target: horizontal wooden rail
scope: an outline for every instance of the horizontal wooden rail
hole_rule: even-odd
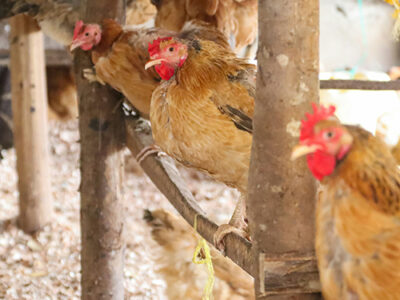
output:
[[[320,89],[341,89],[364,90],[400,90],[400,81],[381,81],[359,80],[320,80]]]
[[[178,171],[172,158],[165,156],[160,156],[150,155],[142,161],[141,166],[145,172],[156,186],[166,197],[188,223],[192,226],[196,215],[197,215],[197,230],[208,242],[212,243],[214,234],[217,230],[218,226],[207,218],[205,213],[198,205],[192,194],[188,189],[182,179]],[[254,261],[251,250],[251,243],[234,233],[230,233],[225,237],[226,247],[226,255],[239,266],[254,277],[255,273],[254,266]],[[126,144],[135,157],[145,147],[153,144],[153,141],[149,122],[130,116],[125,120],[126,128]]]
[[[62,49],[46,49],[45,51],[46,65],[49,66],[71,66],[72,64],[72,58],[70,54],[66,51]],[[10,59],[9,55],[9,51],[4,49],[0,49],[0,66],[8,66],[9,64]]]

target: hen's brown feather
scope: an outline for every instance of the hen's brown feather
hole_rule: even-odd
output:
[[[178,300],[197,299],[201,299],[208,275],[204,265],[195,265],[192,261],[192,257],[198,241],[200,237],[186,221],[179,217],[172,214],[167,211],[159,209],[151,212],[146,210],[145,218],[152,228],[152,236],[159,246],[157,252],[156,258],[158,265],[157,271],[163,276],[166,281],[167,285],[166,291],[169,299]],[[214,299],[223,300],[249,300],[254,299],[253,280],[248,274],[233,263],[230,259],[223,256],[210,245],[211,254],[215,273],[215,283],[213,291]]]
[[[145,23],[154,17],[156,13],[156,8],[152,5],[150,0],[130,0],[132,1],[127,1],[126,18],[126,24],[133,25],[137,25]]]
[[[253,43],[257,35],[257,20],[258,0],[167,0],[161,0],[157,5],[156,26],[172,30],[179,31],[187,20],[193,20],[195,19],[204,21],[219,29],[228,39],[232,34],[235,38],[235,48],[239,50],[245,46]]]
[[[400,139],[397,144],[397,145],[392,148],[392,154],[396,160],[397,164],[400,165]]]
[[[332,175],[326,177],[322,183],[322,190],[317,205],[317,221],[316,247],[321,280],[324,296],[326,300],[346,299],[400,299],[400,174],[394,159],[385,144],[361,128],[350,126],[345,126],[354,138],[352,148],[348,154],[339,164]]]

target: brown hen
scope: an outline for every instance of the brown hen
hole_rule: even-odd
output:
[[[202,299],[203,290],[206,284],[208,275],[205,266],[197,265],[192,262],[192,258],[198,241],[200,237],[191,226],[187,224],[185,220],[167,211],[159,209],[151,212],[145,211],[145,219],[152,228],[152,236],[159,246],[157,249],[156,259],[158,267],[157,271],[161,274],[167,283],[166,290],[169,299],[178,300],[190,300]],[[255,299],[253,278],[230,260],[222,255],[212,247],[210,247],[215,275],[215,280],[213,292],[214,299],[223,300],[248,300]]]
[[[226,233],[233,231],[243,236],[248,236],[245,209],[245,204],[252,137],[252,118],[254,110],[255,66],[247,63],[242,59],[237,58],[231,51],[211,41],[197,40],[187,42],[170,37],[156,40],[149,47],[151,59],[146,67],[155,66],[156,70],[164,80],[158,88],[154,91],[151,103],[150,118],[154,140],[162,150],[183,164],[206,172],[213,178],[239,190],[242,196],[236,208],[229,225],[226,224],[219,228],[216,237],[216,244],[221,248],[220,242]]]
[[[302,124],[300,143],[293,151],[293,158],[307,154],[307,163],[313,175],[322,182],[316,209],[316,249],[323,293],[326,300],[374,300],[381,299],[396,300],[400,298],[400,172],[390,151],[382,141],[360,127],[342,125],[333,117],[334,107],[328,109],[314,107],[314,114],[308,116]]]

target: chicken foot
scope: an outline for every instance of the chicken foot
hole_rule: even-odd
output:
[[[103,85],[107,84],[96,75],[96,72],[94,68],[84,68],[82,72],[83,77],[89,81],[91,83],[96,82],[98,82]]]
[[[248,229],[248,225],[246,215],[246,205],[245,196],[241,196],[236,206],[232,216],[228,224],[224,224],[220,225],[214,235],[214,246],[218,249],[223,253],[225,252],[225,245],[223,240],[226,235],[233,232],[242,237],[250,240],[250,235]]]
[[[146,147],[145,147],[137,154],[136,159],[139,164],[141,164],[145,158],[146,159],[149,156],[153,154],[157,154],[159,156],[166,155],[166,153],[161,150],[156,144],[153,144]]]

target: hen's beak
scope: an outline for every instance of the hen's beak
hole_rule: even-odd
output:
[[[292,161],[295,160],[300,157],[314,152],[320,148],[320,146],[316,145],[304,145],[298,144],[300,145],[295,146],[292,151],[291,158]]]
[[[80,40],[74,40],[71,44],[70,46],[70,50],[71,52],[82,45],[84,42]]]
[[[155,65],[161,64],[161,63],[166,60],[162,58],[159,59],[152,60],[148,61],[145,65],[145,68],[146,70],[151,67]]]

